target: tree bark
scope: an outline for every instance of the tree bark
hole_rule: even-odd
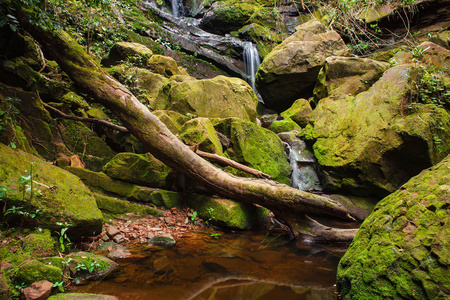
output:
[[[101,69],[81,47],[63,31],[49,32],[29,23],[24,14],[18,17],[26,30],[30,32],[43,48],[46,55],[54,59],[75,83],[79,89],[93,97],[96,101],[111,110],[123,123],[126,128],[139,139],[146,148],[150,152],[157,158],[175,170],[185,174],[194,180],[204,184],[219,194],[232,199],[253,204],[258,204],[273,211],[278,218],[286,221],[289,227],[289,222],[296,214],[313,213],[347,219],[352,219],[347,209],[339,203],[325,197],[298,190],[291,187],[268,180],[236,177],[219,169],[193,152],[184,144],[154,115],[124,86]]]

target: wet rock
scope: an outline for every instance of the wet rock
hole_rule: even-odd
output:
[[[90,280],[98,280],[103,278],[107,276],[113,272],[119,265],[107,257],[87,252],[78,252],[76,253],[72,253],[67,256],[73,259],[70,262],[69,267],[72,277],[77,278],[77,282],[74,284],[84,284]]]
[[[35,282],[31,284],[31,286],[26,288],[22,290],[22,293],[25,298],[25,300],[43,300],[47,299],[50,295],[54,284],[48,281],[38,281],[40,282]]]
[[[119,259],[123,259],[131,257],[133,255],[125,248],[121,247],[117,247],[117,248],[113,250],[107,254],[107,257],[113,260]]]
[[[295,33],[286,39],[279,45],[274,48],[264,59],[258,69],[255,80],[256,85],[263,99],[266,106],[280,112],[285,110],[290,107],[295,100],[302,97],[307,98],[311,96],[320,70],[327,57],[332,56],[351,56],[351,53],[337,32],[331,30],[327,30],[325,26],[316,20],[312,20],[298,26]]]
[[[153,246],[170,247],[174,245],[175,245],[176,242],[172,235],[168,234],[163,235],[157,236],[155,237],[150,239],[149,243],[152,247]]]
[[[118,234],[113,237],[114,242],[119,243],[121,243],[125,241],[125,240],[122,234]]]
[[[106,234],[111,238],[112,238],[121,232],[115,227],[110,225],[106,227]]]
[[[450,156],[447,156],[442,162],[412,178],[399,189],[379,202],[374,210],[362,225],[352,244],[339,263],[337,280],[341,295],[347,299],[375,299],[379,298],[428,299],[447,299],[450,288],[450,216]]]
[[[36,260],[32,260],[21,264],[19,269],[14,279],[29,285],[33,284],[32,283],[46,280],[52,282],[60,282],[62,279],[62,271],[60,268],[50,265],[48,265]]]

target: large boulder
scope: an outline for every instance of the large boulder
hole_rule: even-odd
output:
[[[102,61],[102,65],[106,67],[119,64],[126,61],[129,61],[133,63],[137,63],[139,65],[144,65],[148,58],[153,55],[153,51],[144,45],[138,43],[130,42],[118,42],[111,48],[108,54]]]
[[[207,118],[195,118],[185,123],[180,133],[180,140],[184,142],[185,144],[196,147],[200,150],[221,155],[223,154],[222,146],[216,131],[212,122]]]
[[[440,163],[430,169],[424,171],[409,181],[398,190],[378,203],[371,215],[365,220],[351,246],[339,263],[337,280],[342,296],[346,299],[448,299],[450,288],[450,205],[450,155]]]
[[[31,212],[38,210],[42,212],[38,217],[41,227],[56,230],[60,229],[56,222],[65,222],[70,223],[68,233],[72,239],[76,240],[83,236],[89,236],[96,233],[100,233],[102,228],[102,215],[96,204],[95,200],[90,193],[89,189],[81,182],[79,178],[60,168],[54,166],[33,155],[0,144],[0,184],[8,189],[4,198],[8,207],[12,206],[21,207],[26,211]],[[21,217],[27,218],[28,214]]]
[[[344,95],[340,96],[333,96],[320,100],[310,119],[310,123],[301,133],[304,138],[314,142],[313,151],[323,172],[323,181],[325,189],[358,195],[383,197],[394,191],[410,178],[431,165],[438,162],[450,152],[450,115],[446,110],[433,104],[415,104],[413,109],[408,109],[408,103],[405,97],[410,89],[409,74],[413,66],[409,65],[401,65],[387,70],[381,79],[374,84],[367,92],[360,93],[356,97]]]
[[[112,158],[104,167],[104,173],[113,178],[122,180],[133,183],[141,184],[152,187],[162,187],[166,186],[166,179],[171,169],[149,153],[144,154],[124,153],[119,153]]]
[[[230,138],[230,145],[226,150],[226,155],[238,162],[246,165],[270,175],[275,180],[286,184],[290,184],[289,174],[290,172],[290,166],[285,153],[281,139],[273,132],[269,130],[252,123],[233,118],[227,119],[215,120],[215,127],[217,131]],[[244,172],[238,175],[246,175]]]
[[[220,118],[235,117],[254,122],[256,119],[256,108],[258,100],[251,87],[243,79],[222,76],[218,76],[212,79],[180,81],[172,79],[164,86],[160,93],[156,109],[177,111],[182,114],[191,114],[200,117],[211,117]]]
[[[297,27],[295,33],[286,39],[279,45],[274,48],[265,58],[259,67],[256,76],[255,83],[267,107],[272,108],[280,112],[290,107],[295,100],[302,97],[307,98],[312,95],[318,74],[324,63],[326,58],[330,56],[350,56],[351,54],[349,50],[337,32],[333,31],[327,30],[325,26],[316,20],[311,20]]]
[[[357,94],[367,90],[382,76],[383,72],[390,67],[389,63],[373,60],[368,58],[344,57],[333,56],[327,58],[324,66],[320,71],[316,85],[314,89],[314,93],[316,101],[333,94],[344,95],[357,95]]]

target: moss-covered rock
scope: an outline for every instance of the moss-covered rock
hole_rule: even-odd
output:
[[[335,55],[342,56],[349,56],[351,55],[349,50],[337,32],[327,30],[325,26],[315,19],[298,26],[295,33],[286,39],[279,45],[274,48],[264,59],[258,69],[255,80],[256,85],[267,107],[272,108],[280,112],[285,110],[290,107],[295,100],[301,97],[307,98],[312,95],[313,89],[320,70],[327,57]]]
[[[119,42],[114,44],[106,57],[102,61],[102,65],[106,67],[113,65],[119,64],[126,61],[140,65],[145,65],[147,61],[153,54],[151,50],[142,44],[129,42]]]
[[[96,172],[85,169],[79,168],[70,167],[66,167],[66,170],[73,174],[77,176],[86,184],[92,187],[97,187],[102,189],[105,191],[114,193],[120,196],[126,197],[130,193],[134,186],[133,184],[112,178],[102,172]]]
[[[442,162],[428,170],[424,171],[410,180],[398,190],[378,203],[375,209],[362,225],[351,246],[339,263],[337,280],[342,296],[348,299],[448,299],[448,292],[450,288],[450,216],[450,157],[446,157]]]
[[[277,45],[282,42],[283,35],[277,32],[266,26],[261,25],[256,23],[252,23],[243,27],[239,29],[238,34],[241,39],[246,40],[252,40],[256,43],[258,50],[259,54],[263,57],[267,56],[273,48]]]
[[[28,235],[21,240],[22,248],[23,252],[31,253],[38,256],[47,256],[55,254],[56,248],[56,244],[54,239],[51,235],[50,231],[46,229],[41,232],[34,232]]]
[[[127,198],[137,201],[152,204],[161,207],[170,208],[182,205],[182,196],[180,193],[171,191],[156,189],[145,187],[135,186],[132,190],[128,195]]]
[[[189,117],[181,114],[177,112],[169,110],[158,110],[151,112],[155,115],[164,123],[173,134],[178,134],[180,131],[184,123],[188,121]]]
[[[104,167],[104,172],[110,177],[134,183],[146,185],[152,187],[166,187],[166,179],[171,169],[149,153],[144,154],[124,153],[119,153],[112,158]]]
[[[70,269],[71,277],[76,281],[81,282],[88,280],[100,280],[104,278],[113,272],[118,266],[118,264],[108,258],[104,256],[99,255],[87,252],[79,252],[70,254],[66,257],[71,258],[68,268]]]
[[[450,151],[450,116],[447,111],[434,105],[416,104],[413,109],[407,109],[406,95],[410,88],[409,75],[412,65],[402,65],[390,69],[366,92],[361,93],[356,96],[335,96],[322,99],[311,115],[310,123],[301,133],[304,138],[314,141],[313,150],[319,164],[324,172],[323,183],[327,189],[351,194],[383,196],[394,191],[411,177],[445,157]]]
[[[268,210],[264,208],[238,202],[227,199],[209,197],[201,195],[189,194],[187,198],[187,205],[197,211],[199,217],[206,221],[219,226],[232,229],[247,229],[260,224],[268,217]]]
[[[212,79],[192,80],[179,82],[173,79],[166,84],[161,91],[159,97],[159,101],[156,108],[164,110],[172,110],[185,115],[190,114],[200,117],[211,117],[218,118],[235,117],[250,121],[256,121],[256,108],[258,100],[250,86],[243,79],[222,76],[218,76]]]
[[[237,30],[248,23],[251,17],[257,9],[259,8],[250,2],[233,0],[228,0],[224,1],[215,1],[203,17],[201,22],[200,27],[207,31],[219,34],[224,34],[232,31]]]
[[[286,119],[274,121],[269,127],[268,129],[272,131],[277,134],[283,132],[287,132],[297,130],[301,130],[301,127],[295,122],[290,118],[284,118]]]
[[[334,94],[341,95],[351,95],[353,96],[366,90],[381,77],[382,73],[390,67],[389,63],[377,61],[368,58],[342,57],[332,56],[327,58],[326,58],[324,67],[320,71],[314,90],[315,106],[320,99]]]
[[[24,263],[20,266],[18,271],[15,277],[15,282],[23,282],[27,286],[34,282],[45,280],[49,281],[53,283],[60,282],[62,281],[62,270],[59,268],[54,266],[48,265],[36,260],[31,260]]]
[[[185,69],[179,68],[175,60],[171,57],[160,55],[155,54],[150,57],[147,62],[146,68],[150,70],[151,72],[162,75],[168,78],[175,75],[188,75]]]
[[[283,118],[290,118],[299,125],[299,126],[304,127],[306,126],[308,122],[312,112],[312,109],[310,104],[308,100],[304,99],[298,99],[293,103],[291,107],[280,114]]]
[[[108,69],[108,73],[127,86],[139,100],[151,109],[156,109],[157,97],[161,88],[167,83],[168,79],[162,75],[158,74],[146,69],[133,66],[128,66],[124,64],[116,65]]]
[[[280,139],[275,133],[250,122],[246,122],[239,119],[230,118],[228,119],[214,120],[216,130],[230,138],[230,146],[225,153],[234,160],[270,175],[275,180],[279,182],[289,184],[291,180],[288,178],[290,171],[290,167]]]
[[[85,124],[71,120],[61,120],[58,125],[61,136],[63,138],[64,144],[81,158],[85,164],[87,168],[97,171],[101,169],[116,153],[110,148],[106,142],[88,127]]]
[[[219,139],[212,122],[207,118],[195,118],[185,123],[181,130],[179,139],[180,138],[185,144],[193,146],[197,146],[200,150],[211,153],[216,153],[223,156],[222,146]]]
[[[74,109],[81,108],[87,110],[89,109],[89,105],[84,98],[73,92],[68,92],[70,93],[65,94],[61,99],[62,102],[66,104],[71,108]]]
[[[108,196],[103,195],[98,193],[94,193],[95,198],[98,206],[102,211],[106,211],[113,214],[117,214],[136,213],[143,215],[149,214],[157,216],[162,216],[161,212],[160,212],[153,207],[151,207],[144,205],[129,202],[129,201]]]
[[[34,211],[37,209],[43,211],[39,218],[41,228],[58,229],[56,222],[64,221],[72,224],[68,232],[75,241],[82,236],[88,236],[96,233],[101,232],[102,221],[102,217],[101,213],[97,207],[94,199],[85,185],[75,176],[64,170],[45,162],[41,162],[42,159],[19,150],[15,150],[0,143],[0,182],[9,190],[4,197],[8,205],[23,206],[25,210]],[[25,191],[26,187],[20,184],[21,181],[26,180],[27,176],[33,177],[32,193]],[[24,184],[31,184],[29,181]]]

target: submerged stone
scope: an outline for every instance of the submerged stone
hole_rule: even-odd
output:
[[[105,295],[86,293],[63,293],[65,294],[60,294],[54,295],[49,297],[48,300],[118,300],[120,299],[115,296]]]

